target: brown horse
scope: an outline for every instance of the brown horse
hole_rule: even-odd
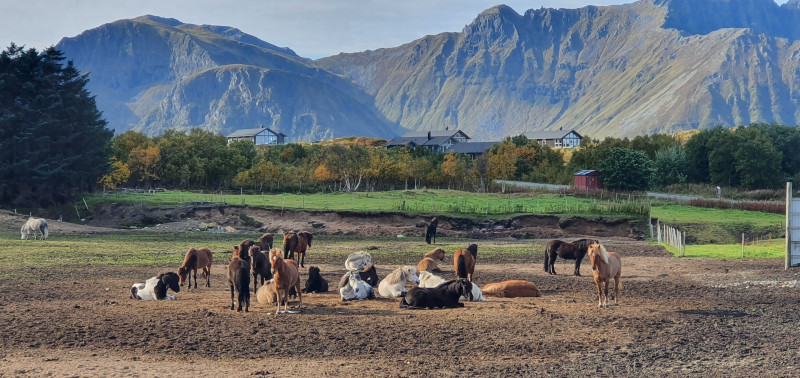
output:
[[[550,274],[555,275],[556,273],[554,267],[557,255],[565,259],[571,259],[576,260],[574,271],[574,276],[580,276],[580,265],[587,252],[587,249],[590,244],[598,244],[599,241],[592,239],[580,239],[569,243],[558,240],[551,240],[546,246],[544,265],[544,270]]]
[[[273,234],[269,233],[265,233],[254,243],[259,246],[261,251],[265,251],[267,252],[271,250],[273,248],[274,238]]]
[[[444,262],[445,258],[445,251],[441,248],[436,248],[425,255],[421,261],[419,262],[417,267],[419,272],[427,271],[432,272],[442,272],[438,265],[437,260]]]
[[[197,287],[197,270],[201,269],[206,280],[206,287],[210,287],[210,271],[213,260],[212,252],[206,248],[194,249],[196,248],[192,248],[186,252],[184,263],[178,270],[178,274],[181,286],[183,286],[188,276],[188,288],[191,289],[191,272],[194,271],[195,290]]]
[[[459,249],[454,254],[454,269],[458,278],[466,278],[470,281],[472,281],[472,277],[474,272],[475,264],[477,257],[477,244],[471,244],[465,249]]]
[[[288,312],[288,298],[291,286],[294,286],[297,292],[300,303],[299,308],[302,308],[302,301],[301,284],[298,266],[296,262],[290,259],[284,260],[282,256],[283,254],[281,250],[276,248],[270,251],[270,260],[272,267],[272,273],[274,277],[273,281],[275,285],[275,291],[277,295],[277,301],[278,305],[276,311],[276,316],[279,312],[283,298],[285,301],[285,312]]]
[[[249,253],[249,249],[256,243],[251,240],[244,240],[239,244],[238,249],[234,247],[234,257],[238,257],[250,263],[251,263]],[[238,250],[238,255],[237,253]]]
[[[297,253],[300,261],[300,267],[304,267],[304,260],[307,249],[311,247],[313,236],[309,231],[302,231],[298,232],[290,231],[284,235],[283,248],[284,246],[285,255],[287,259],[294,259],[294,254]]]
[[[257,292],[258,284],[258,276],[261,276],[261,285],[264,285],[265,280],[268,280],[272,278],[271,267],[268,256],[263,253],[258,245],[250,246],[249,254],[251,261],[251,269],[253,277],[253,293]]]
[[[238,292],[238,312],[242,311],[242,305],[245,304],[245,312],[249,312],[250,297],[249,282],[250,266],[246,261],[234,256],[227,267],[227,279],[230,286],[231,300],[231,310],[234,310],[234,292]]]
[[[493,296],[509,298],[520,297],[541,297],[541,293],[533,282],[522,280],[509,280],[501,282],[487,283],[483,288],[483,294],[487,296]]]
[[[589,259],[592,266],[593,274],[597,289],[599,300],[598,307],[608,307],[608,286],[611,279],[613,278],[615,282],[615,293],[614,300],[616,305],[621,287],[621,258],[614,252],[610,252],[606,251],[605,247],[600,244],[591,244],[588,249]],[[601,289],[601,282],[604,286],[604,293]]]

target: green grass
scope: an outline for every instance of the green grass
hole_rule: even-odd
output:
[[[686,245],[685,257],[694,258],[714,258],[733,259],[742,258],[742,248],[741,244],[735,244],[713,245]],[[781,258],[785,257],[785,239],[774,239],[770,246],[768,242],[762,245],[745,245],[744,257],[749,259],[772,258]],[[664,245],[672,254],[680,258],[681,254],[677,249]]]
[[[654,203],[652,207],[652,216],[671,227],[675,227],[687,233],[687,243],[692,244],[735,244],[741,240],[741,234],[745,233],[748,238],[757,235],[765,237],[771,233],[773,237],[782,237],[785,232],[785,216],[777,214],[743,210],[702,208],[660,203]]]

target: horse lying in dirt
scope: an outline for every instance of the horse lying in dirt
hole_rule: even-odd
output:
[[[444,262],[445,258],[445,251],[441,248],[436,248],[430,252],[425,255],[422,260],[418,263],[417,268],[419,272],[429,271],[430,272],[442,272],[438,265],[437,260],[443,262]]]
[[[383,297],[397,297],[404,296],[406,293],[405,287],[406,283],[419,284],[420,280],[416,273],[417,273],[416,268],[409,266],[406,266],[398,268],[384,278],[379,284],[379,295]]]
[[[423,288],[417,287],[410,289],[400,302],[400,308],[413,309],[418,309],[449,308],[464,307],[464,304],[459,302],[460,296],[466,296],[468,300],[472,300],[472,283],[465,279],[457,279],[446,282],[435,288]]]
[[[308,278],[305,283],[305,288],[301,291],[304,293],[328,292],[328,282],[321,276],[319,267],[313,266],[309,268],[308,274]]]
[[[367,252],[359,251],[348,256],[344,264],[346,270],[356,270],[361,271],[365,269],[369,265],[372,263],[372,259],[371,255]]]
[[[489,283],[484,286],[483,291],[484,295],[489,296],[494,296],[507,298],[522,297],[540,297],[541,293],[533,282],[522,280],[509,280],[495,283]]]
[[[151,278],[143,283],[136,283],[132,285],[130,290],[132,299],[147,300],[175,300],[174,296],[168,294],[166,290],[170,289],[176,293],[180,291],[179,278],[177,274],[173,272],[167,272]]]
[[[339,291],[342,301],[354,300],[373,299],[375,298],[373,287],[369,284],[361,279],[360,273],[356,270],[352,270],[344,274],[339,283]]]

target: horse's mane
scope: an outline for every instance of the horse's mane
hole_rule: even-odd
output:
[[[370,263],[371,264],[366,265],[362,272],[367,272],[373,270],[375,270],[374,264]]]
[[[478,250],[478,245],[473,243],[468,246],[467,249],[472,254],[474,258],[477,258]]]
[[[394,284],[399,283],[405,281],[404,274],[409,274],[411,267],[405,266],[396,269],[391,273],[384,278],[390,283]]]
[[[183,267],[189,268],[197,264],[198,257],[197,255],[197,251],[195,248],[191,248],[186,254],[185,259],[182,266]]]
[[[444,259],[445,253],[444,249],[440,248],[435,248],[435,249],[427,253],[424,257],[432,258],[432,260],[436,256],[441,256],[441,257],[440,261]]]
[[[608,264],[609,262],[609,256],[607,251],[603,245],[602,244],[598,244],[598,248],[597,249],[599,252],[599,254],[603,260],[604,263]]]

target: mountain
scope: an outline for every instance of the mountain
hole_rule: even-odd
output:
[[[391,121],[412,130],[459,128],[475,139],[492,140],[533,130],[575,129],[591,137],[626,136],[763,122],[797,125],[800,114],[800,0],[791,0],[780,7],[772,0],[643,0],[619,6],[527,10],[522,16],[503,4],[484,11],[459,33],[444,33],[425,37],[398,47],[332,56],[316,61],[321,68],[346,76],[375,98],[375,105]]]
[[[310,141],[355,135],[373,137],[390,138],[400,132],[396,124],[388,121],[375,107],[373,98],[345,78],[318,68],[311,60],[297,56],[291,49],[277,47],[231,27],[185,24],[177,20],[144,15],[134,19],[116,21],[84,32],[76,37],[62,39],[56,47],[82,71],[90,74],[89,90],[95,95],[98,106],[111,127],[119,133],[132,129],[156,136],[169,128],[186,129],[198,127],[225,134],[245,128],[269,127],[282,132],[295,141]]]

